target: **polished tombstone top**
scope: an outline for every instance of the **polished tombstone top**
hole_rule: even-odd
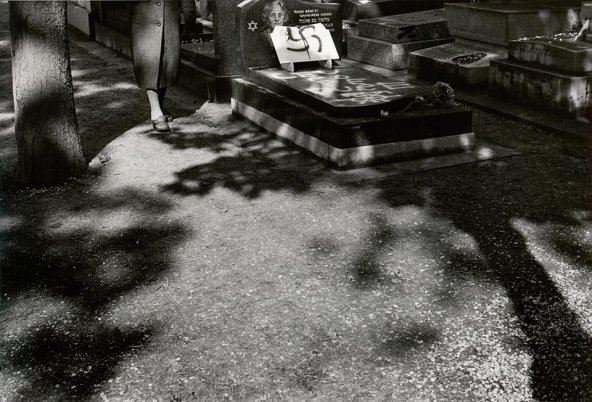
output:
[[[264,87],[333,115],[359,117],[380,114],[380,110],[397,111],[402,110],[418,96],[424,96],[429,93],[426,89],[360,68],[350,67],[342,67],[331,70],[315,69],[293,72],[275,68],[252,71],[250,78]]]
[[[394,43],[436,39],[450,36],[447,25],[444,9],[437,9],[410,13],[380,17],[361,20],[359,24],[360,32],[361,36],[372,38]]]
[[[361,21],[360,23],[365,23],[369,22],[389,26],[398,27],[410,25],[416,25],[428,23],[446,21],[445,13],[443,9],[436,9],[434,10],[428,10],[396,15],[392,15],[373,18]]]

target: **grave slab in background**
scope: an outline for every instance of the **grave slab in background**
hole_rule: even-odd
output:
[[[426,40],[398,43],[392,43],[360,36],[353,35],[348,38],[348,58],[357,61],[392,70],[397,70],[409,68],[409,54],[414,51],[449,43],[454,41],[453,37],[431,40]]]
[[[358,117],[363,116],[380,116],[381,110],[394,112],[402,110],[418,96],[424,96],[430,94],[425,89],[405,82],[393,80],[389,77],[358,68],[348,67],[343,67],[330,70],[318,69],[306,71],[289,72],[280,68],[253,70],[249,75],[249,80],[281,95],[310,106],[316,110],[328,113],[332,116]]]
[[[592,43],[577,41],[572,41],[573,36],[567,35],[562,36],[529,38],[510,42],[509,47],[508,56],[509,60],[518,63],[525,63],[533,66],[565,73],[579,75],[592,73]]]
[[[509,99],[536,107],[569,117],[577,119],[587,118],[589,109],[592,105],[592,91],[592,74],[582,75],[566,75],[506,60],[496,60],[491,62],[490,70],[489,89],[490,96]]]
[[[445,4],[445,11],[449,29],[453,36],[488,43],[505,46],[511,41],[526,37],[541,36],[548,36],[567,31],[572,30],[579,20],[579,12],[580,6],[562,5],[558,3],[541,1],[530,3],[506,2],[484,2],[461,4]]]
[[[359,32],[360,36],[393,43],[411,42],[446,38],[451,36],[449,32],[445,15],[444,9],[431,10],[362,20],[359,23]]]
[[[489,66],[491,61],[507,57],[507,51],[497,48],[460,42],[455,42],[410,53],[410,69],[416,74],[417,78],[432,80],[436,79],[463,88],[487,87],[489,78]]]

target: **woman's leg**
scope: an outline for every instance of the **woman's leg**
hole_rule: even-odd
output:
[[[149,100],[151,112],[151,119],[154,120],[158,118],[159,117],[163,116],[163,113],[161,108],[161,104],[159,98],[159,94],[160,93],[155,90],[149,89],[147,89],[147,95]]]
[[[165,101],[165,97],[167,89],[165,88],[161,88],[157,90],[159,102],[162,112],[167,119],[168,122],[173,121],[173,118],[169,111],[168,111],[164,105]]]
[[[165,109],[164,105],[165,97],[167,89],[165,88],[159,88],[157,91],[158,95],[158,99],[161,109]]]

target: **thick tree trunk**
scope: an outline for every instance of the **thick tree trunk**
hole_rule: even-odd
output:
[[[36,186],[60,184],[70,177],[79,175],[86,170],[86,163],[83,156],[74,103],[68,40],[66,28],[66,1],[10,1],[9,5],[12,52],[12,70],[13,90],[16,119],[15,130],[17,139],[18,153],[17,177],[22,184]]]

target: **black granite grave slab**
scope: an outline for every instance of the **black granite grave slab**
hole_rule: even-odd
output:
[[[232,104],[233,112],[246,117],[279,136],[301,147],[326,160],[332,165],[339,167],[355,167],[443,153],[461,152],[471,148],[474,140],[472,129],[472,111],[463,107],[454,107],[394,113],[386,117],[375,116],[354,118],[332,116],[312,105],[307,105],[243,79],[235,79],[233,83]]]
[[[384,41],[394,43],[398,43],[438,39],[450,37],[446,19],[444,9],[437,9],[418,12],[374,18],[359,21],[359,32],[360,36]]]
[[[343,39],[342,21],[339,3],[317,3],[300,0],[246,0],[238,5],[237,28],[240,45],[240,57],[244,71],[254,67],[271,67],[279,65],[271,39],[270,34],[273,29],[267,16],[272,6],[280,8],[285,16],[279,25],[290,26],[300,26],[321,23],[330,31],[338,53],[342,55]]]
[[[418,96],[427,95],[427,91],[420,87],[401,81],[362,69],[350,67],[342,67],[331,70],[326,70],[317,68],[292,73],[278,68],[252,70],[249,75],[250,80],[281,95],[305,104],[334,116],[379,116],[382,111],[399,111],[405,108]]]

